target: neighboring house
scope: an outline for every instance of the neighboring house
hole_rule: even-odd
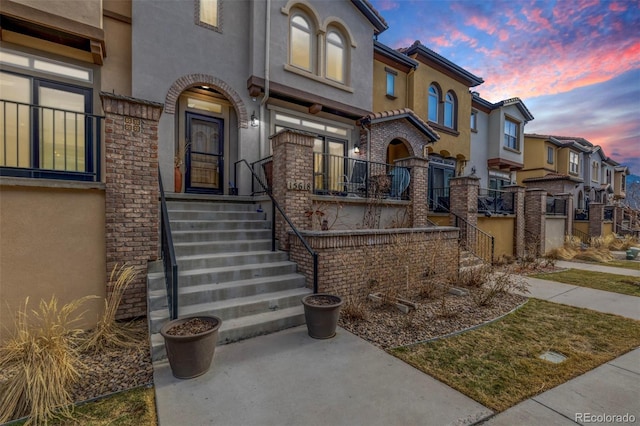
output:
[[[471,159],[468,166],[473,174],[480,178],[480,187],[495,190],[499,190],[508,185],[516,182],[516,173],[524,167],[524,126],[535,118],[519,98],[504,100],[494,104],[480,97],[477,92],[472,92],[471,131]]]

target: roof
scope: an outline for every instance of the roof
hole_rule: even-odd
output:
[[[497,103],[493,103],[480,97],[479,92],[472,92],[472,102],[474,102],[481,106],[486,108],[490,110],[494,110],[499,108],[503,106],[516,105],[519,110],[525,118],[526,122],[532,121],[534,118],[532,114],[528,109],[524,103],[520,98],[516,97],[505,100],[500,101]]]
[[[523,182],[533,182],[550,181],[567,180],[575,182],[583,182],[583,179],[574,177],[569,175],[560,174],[554,173],[550,173],[542,177],[533,177],[524,179]]]
[[[594,146],[582,138],[574,138],[559,136],[532,134],[527,133],[524,137],[530,138],[545,139],[549,142],[556,146],[561,147],[565,147],[574,148],[578,150],[584,152],[588,152],[592,150],[588,145],[578,142],[578,139],[587,142],[591,147]]]
[[[361,122],[374,124],[388,121],[401,119],[405,118],[420,131],[431,139],[431,142],[435,142],[440,138],[439,134],[409,108],[405,108],[397,110],[392,110],[368,114],[359,120]]]
[[[357,9],[371,22],[375,29],[375,34],[380,34],[388,28],[388,24],[379,12],[370,4],[368,0],[352,0],[352,2]]]
[[[393,60],[401,64],[410,68],[415,69],[418,67],[418,62],[408,56],[403,54],[392,48],[383,44],[376,40],[374,40],[374,52],[384,55]]]
[[[445,58],[421,44],[420,40],[416,40],[410,47],[398,49],[398,51],[409,56],[415,54],[421,55],[425,57],[429,60],[449,70],[455,75],[467,83],[468,87],[474,87],[484,83],[483,79],[473,74]]]

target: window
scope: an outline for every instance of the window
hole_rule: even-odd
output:
[[[606,182],[607,184],[611,184],[612,178],[611,180],[612,174],[610,169],[607,169],[606,172]]]
[[[578,174],[579,172],[579,158],[578,154],[572,151],[569,154],[569,169],[570,173],[574,174]]]
[[[395,98],[395,73],[391,70],[387,70],[386,73],[386,93],[387,97]]]
[[[433,85],[429,86],[428,109],[428,120],[434,122],[438,123],[438,115],[439,95],[439,91],[437,87]]]
[[[472,110],[470,118],[470,129],[473,131],[477,131],[477,112],[476,110]]]
[[[553,164],[554,162],[554,155],[553,148],[551,147],[547,147],[547,163],[549,164]]]
[[[336,31],[335,30],[327,32],[326,43],[326,77],[330,79],[341,83],[345,83],[345,54],[346,52],[343,37]]]
[[[92,89],[4,71],[0,73],[0,84],[2,88],[0,104],[0,127],[2,131],[2,144],[0,151],[0,174],[21,177],[58,178],[74,180],[98,180],[94,158],[93,135],[100,133],[99,118],[90,115],[92,100]]]
[[[311,72],[313,69],[313,40],[311,27],[307,18],[298,13],[291,18],[290,37],[290,63],[293,65]]]
[[[447,127],[454,128],[455,101],[453,96],[451,93],[447,93],[445,98],[444,111],[444,120],[443,124]]]
[[[220,30],[220,0],[196,0],[196,24],[215,30]]]
[[[511,149],[515,150],[519,149],[518,137],[519,131],[518,127],[518,123],[508,119],[506,119],[504,129],[504,146]]]
[[[599,178],[599,163],[595,161],[593,161],[592,164],[592,173],[591,180],[595,182],[597,182]]]

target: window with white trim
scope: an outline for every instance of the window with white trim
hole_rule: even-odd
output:
[[[325,74],[327,78],[341,83],[345,83],[346,65],[346,49],[344,39],[342,35],[337,30],[333,29],[328,32],[326,38],[326,70]]]
[[[573,174],[578,174],[580,169],[579,160],[579,156],[576,152],[570,151],[569,154],[569,172]]]
[[[519,150],[519,143],[518,139],[519,133],[519,124],[514,121],[509,119],[505,119],[504,132],[504,147],[515,150]]]
[[[444,112],[444,119],[442,124],[447,127],[454,128],[455,118],[455,98],[450,92],[445,95]]]
[[[552,147],[548,146],[547,149],[547,163],[549,164],[553,164],[554,162],[554,151]]]
[[[386,71],[386,96],[389,97],[394,98],[395,96],[395,74],[389,71]]]
[[[291,17],[290,26],[290,39],[289,60],[290,64],[308,71],[313,72],[314,41],[313,36],[314,32],[309,20],[302,12],[297,12]]]

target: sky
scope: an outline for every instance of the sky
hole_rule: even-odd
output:
[[[640,0],[550,0],[544,1],[502,0],[370,0],[389,24],[389,28],[378,37],[379,41],[393,48],[407,47],[417,41],[484,80],[483,84],[472,89],[479,92],[481,97],[493,103],[518,96],[536,118],[525,126],[525,133],[581,137],[603,148],[606,155],[629,168],[632,174],[640,175]]]

